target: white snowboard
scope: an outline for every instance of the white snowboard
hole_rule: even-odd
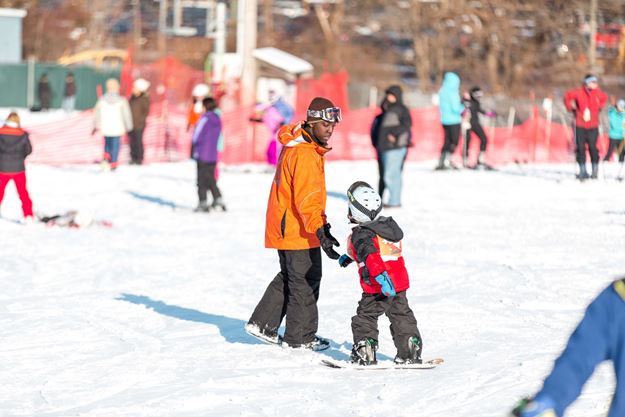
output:
[[[331,358],[321,359],[321,364],[330,368],[343,369],[372,370],[404,369],[433,369],[444,362],[443,358],[438,358],[425,361],[421,364],[396,364],[391,361],[387,361],[379,362],[375,365],[371,365],[365,366],[352,363],[348,361],[336,360]]]

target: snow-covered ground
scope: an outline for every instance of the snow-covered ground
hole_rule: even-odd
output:
[[[591,299],[623,270],[625,235],[625,185],[611,180],[580,184],[570,180],[573,166],[509,167],[500,172],[432,172],[433,163],[407,165],[404,177],[404,207],[384,214],[393,215],[405,230],[404,251],[412,282],[408,295],[425,341],[424,358],[443,357],[446,363],[436,369],[368,372],[329,369],[318,364],[324,356],[346,360],[351,346],[350,321],[361,293],[354,268],[342,269],[325,257],[320,301],[320,335],[332,340],[332,348],[319,354],[264,345],[244,333],[243,326],[277,269],[277,254],[263,247],[264,215],[271,174],[224,168],[220,182],[229,209],[228,213],[192,214],[195,203],[195,167],[191,162],[137,167],[123,166],[115,173],[101,173],[96,166],[28,166],[28,181],[37,212],[51,214],[73,209],[92,211],[97,219],[111,220],[113,228],[95,227],[80,230],[18,225],[20,205],[12,184],[7,190],[0,223],[0,416],[32,416],[164,416],[369,416],[484,417],[505,416],[520,396],[534,393]],[[348,232],[344,191],[355,180],[377,181],[375,162],[327,163],[328,215],[335,235],[343,242]],[[605,416],[614,380],[610,367],[603,365],[566,416]],[[380,354],[391,359],[395,353],[385,317],[381,321]]]

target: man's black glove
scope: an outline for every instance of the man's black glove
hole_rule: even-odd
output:
[[[329,258],[335,260],[339,259],[340,255],[334,250],[333,246],[340,246],[338,241],[331,235],[330,230],[331,225],[327,223],[316,231],[316,235],[320,242],[321,247]]]

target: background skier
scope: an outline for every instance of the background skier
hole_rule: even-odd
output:
[[[202,212],[207,212],[211,209],[221,208],[224,212],[226,208],[223,202],[221,193],[217,185],[215,171],[218,158],[218,144],[222,129],[222,124],[219,116],[216,111],[217,107],[216,101],[212,97],[208,97],[203,100],[203,105],[204,113],[196,125],[193,136],[192,147],[192,155],[197,163],[197,183],[199,204],[195,211]],[[213,199],[211,207],[207,205],[207,193],[210,189]]]
[[[584,78],[583,85],[579,88],[565,92],[564,103],[568,111],[574,112],[575,122],[576,156],[579,167],[579,173],[577,177],[582,180],[587,179],[588,175],[586,168],[586,145],[590,154],[592,166],[591,178],[596,179],[598,175],[599,154],[597,149],[597,145],[599,120],[599,114],[606,102],[608,97],[598,86],[598,80],[596,76],[589,74]]]
[[[341,119],[341,112],[329,99],[318,97],[313,99],[308,108],[306,121],[284,126],[280,130],[278,137],[283,147],[278,162],[269,197],[266,219],[265,244],[267,248],[277,249],[280,263],[280,271],[269,285],[246,325],[246,332],[271,343],[280,343],[278,329],[286,314],[286,327],[283,340],[289,347],[301,347],[316,350],[329,348],[329,342],[317,336],[318,322],[317,303],[322,273],[321,248],[332,259],[339,259],[339,254],[332,248],[339,245],[335,238],[331,235],[325,212],[326,202],[324,155],[330,150],[328,143],[336,125]]]
[[[128,133],[130,148],[131,164],[139,165],[143,164],[144,154],[143,134],[146,126],[146,121],[149,114],[150,106],[150,99],[147,92],[151,84],[145,79],[139,78],[133,82],[132,94],[129,100],[129,104],[131,112],[133,129]]]
[[[409,110],[403,103],[402,91],[399,86],[395,85],[387,88],[382,110],[383,110],[376,128],[376,148],[381,159],[383,190],[389,190],[389,198],[386,207],[401,207],[402,173],[404,163],[411,140],[411,132],[412,122]]]
[[[624,134],[623,124],[625,123],[625,100],[620,99],[608,109],[609,129],[609,144],[607,152],[603,161],[610,161],[610,160],[615,149],[617,150],[619,163],[623,163],[625,160],[625,147],[623,146]]]
[[[40,106],[42,110],[47,110],[51,107],[51,103],[53,94],[49,81],[47,73],[43,73],[39,80],[37,89]]]
[[[439,99],[439,104],[440,118],[444,133],[444,141],[437,169],[446,169],[450,167],[454,167],[450,159],[458,144],[459,140],[462,118],[462,114],[466,107],[462,103],[460,95],[460,78],[455,72],[448,72],[444,74],[443,81],[438,93]]]
[[[491,168],[484,162],[488,140],[480,121],[480,113],[489,117],[494,117],[495,113],[491,111],[485,111],[481,105],[481,98],[483,97],[483,93],[480,87],[475,86],[465,95],[464,100],[469,111],[470,117],[470,127],[466,130],[463,155],[463,166],[468,167],[468,161],[470,145],[472,133],[479,137],[480,143],[480,151],[474,168],[484,167],[487,168]]]
[[[17,113],[11,112],[8,116],[5,123],[0,129],[0,205],[3,199],[6,186],[10,181],[14,182],[20,199],[22,203],[22,209],[25,222],[32,222],[33,216],[32,202],[28,192],[26,183],[25,162],[26,157],[31,154],[32,148],[28,133],[21,129],[20,124],[20,119]]]
[[[120,147],[120,137],[133,129],[132,117],[128,101],[123,97],[119,95],[119,82],[115,79],[111,78],[106,81],[106,94],[99,98],[95,107],[95,125],[92,133],[99,129],[105,140],[103,164],[105,168],[116,169],[118,164],[118,158]]]
[[[74,76],[72,72],[68,72],[65,78],[64,92],[63,97],[62,104],[62,108],[67,112],[74,111],[77,91],[77,88]]]

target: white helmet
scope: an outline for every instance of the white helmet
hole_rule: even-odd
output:
[[[348,202],[349,200],[348,217],[352,223],[361,223],[376,220],[382,209],[382,200],[379,194],[368,184],[362,181],[358,181],[351,185],[347,192]]]
[[[192,91],[192,96],[195,97],[205,97],[209,95],[210,89],[208,85],[202,83],[200,84],[195,85]]]

